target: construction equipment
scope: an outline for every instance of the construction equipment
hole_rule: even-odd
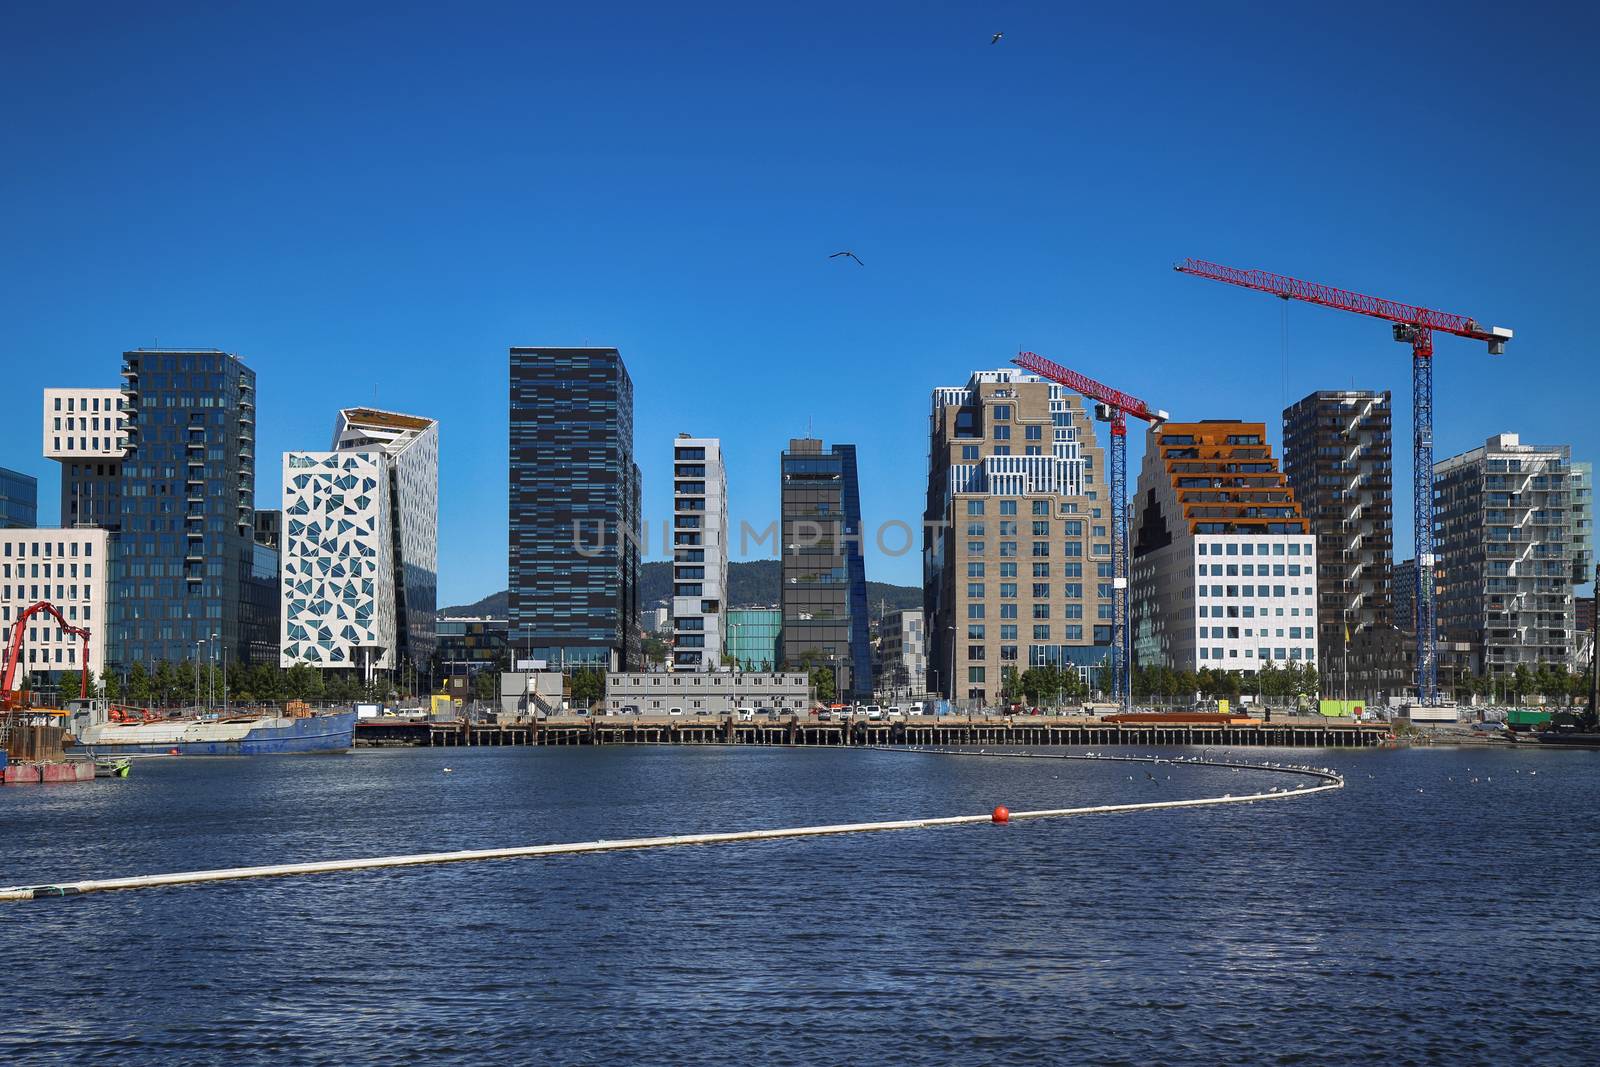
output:
[[[1152,408],[1140,399],[1109,387],[1030,352],[1022,352],[1012,363],[1046,379],[1065,386],[1096,402],[1096,418],[1110,424],[1111,446],[1111,537],[1113,572],[1113,629],[1112,640],[1113,696],[1126,710],[1132,712],[1131,645],[1128,622],[1129,548],[1126,506],[1126,418],[1130,415],[1156,425],[1168,420],[1168,413]]]
[[[1513,330],[1497,327],[1484,327],[1468,316],[1442,312],[1258,270],[1244,270],[1188,258],[1174,270],[1278,296],[1391,321],[1393,339],[1412,346],[1413,396],[1413,457],[1416,635],[1416,679],[1418,702],[1429,707],[1437,703],[1437,611],[1435,597],[1435,559],[1433,533],[1433,401],[1432,378],[1433,333],[1442,332],[1487,343],[1489,355],[1502,355]]]
[[[21,698],[12,694],[22,647],[25,622],[39,614],[48,614],[54,617],[63,633],[80,638],[82,642],[82,653],[80,661],[80,699],[87,699],[90,630],[69,624],[61,612],[49,602],[40,601],[24,609],[13,622],[3,669],[0,673],[0,708],[9,709],[21,706]]]

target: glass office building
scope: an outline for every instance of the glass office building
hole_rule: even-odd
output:
[[[835,671],[839,699],[870,700],[873,682],[855,445],[837,444],[824,453],[820,439],[793,439],[781,458],[782,616],[781,658],[788,669],[808,665],[831,667]]]
[[[37,480],[31,476],[5,468],[0,468],[0,529],[13,529],[32,528],[37,525]]]
[[[634,459],[632,383],[622,358],[615,348],[514,347],[510,350],[509,639],[516,660],[543,660],[552,669],[587,667],[633,671],[642,665],[638,596],[640,575],[641,477]]]
[[[122,368],[126,450],[121,459],[117,556],[113,574],[112,651],[117,664],[179,662],[199,656],[238,662],[271,662],[277,641],[275,562],[262,556],[254,536],[255,373],[236,356],[216,350],[137,350],[125,352]]]

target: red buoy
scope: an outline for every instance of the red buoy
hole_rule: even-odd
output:
[[[175,747],[169,750],[169,755],[175,756],[179,755],[179,749]]]
[[[1008,823],[1010,816],[1010,812],[1005,806],[998,806],[993,810],[992,817],[993,823],[999,824]]]

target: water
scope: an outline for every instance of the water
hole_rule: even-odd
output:
[[[103,1059],[139,1063],[429,1062],[686,1063],[1591,1063],[1600,1029],[1600,898],[1592,859],[1600,839],[1600,752],[1441,750],[1240,754],[1337,767],[1349,776],[1346,790],[1269,804],[696,848],[340,874],[0,904],[0,941],[7,974],[0,1051],[8,1062]],[[949,814],[1244,792],[1256,779],[1229,771],[1163,765],[1154,784],[1141,767],[855,751],[700,748],[372,750],[339,757],[140,761],[128,781],[0,790],[0,884],[415,851]]]

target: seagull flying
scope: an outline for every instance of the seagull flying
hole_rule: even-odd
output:
[[[994,33],[991,41],[991,45],[998,43],[1002,39],[1004,35],[1003,33]]]
[[[843,250],[830,255],[829,258],[847,257],[857,262],[858,266],[865,266],[853,251]]]

